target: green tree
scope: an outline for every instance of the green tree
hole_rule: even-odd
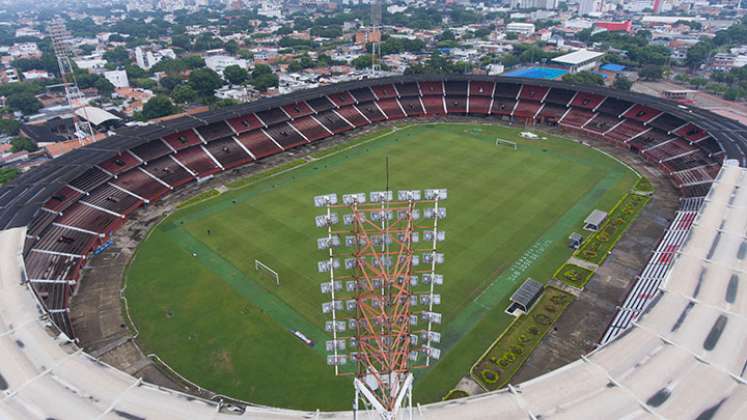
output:
[[[0,119],[0,133],[11,136],[17,135],[19,132],[21,124],[17,120],[13,119]]]
[[[94,86],[97,90],[100,95],[106,97],[111,97],[111,96],[115,89],[115,87],[109,80],[104,77],[100,77],[94,82]]]
[[[255,67],[252,72],[252,78],[256,78],[263,75],[268,74],[272,74],[272,69],[269,65],[263,64],[256,64]]]
[[[146,71],[139,67],[134,65],[126,65],[125,68],[127,75],[129,79],[133,79],[144,78],[148,76],[148,74]]]
[[[241,84],[247,81],[249,75],[247,70],[237,65],[230,65],[225,68],[223,72],[224,79],[230,83],[234,85]]]
[[[12,180],[20,174],[20,170],[16,168],[0,168],[0,185],[6,184]]]
[[[19,93],[13,94],[7,97],[7,101],[6,103],[8,107],[15,111],[19,111],[25,115],[30,115],[36,113],[42,106],[41,102],[33,94],[26,92],[21,92]]]
[[[192,71],[189,77],[189,82],[193,89],[197,92],[199,96],[205,97],[209,97],[213,96],[216,90],[223,86],[223,82],[220,76],[215,72],[207,68],[201,68]]]
[[[697,43],[688,49],[686,56],[685,63],[689,68],[693,70],[697,69],[708,60],[715,49],[715,46],[711,40],[702,40]]]
[[[131,80],[131,84],[135,87],[143,89],[152,90],[156,89],[157,87],[157,83],[155,80],[148,78],[139,78]]]
[[[613,88],[620,90],[629,91],[632,87],[632,81],[621,75],[620,75],[618,76],[617,76],[613,84]]]
[[[171,97],[175,103],[182,104],[189,104],[195,102],[197,98],[197,92],[188,84],[182,84],[175,87],[171,93]]]
[[[29,139],[24,137],[16,137],[10,141],[12,146],[11,151],[15,153],[23,151],[33,152],[38,150],[38,147],[36,143]]]
[[[726,90],[723,95],[724,99],[735,101],[744,97],[745,96],[745,92],[742,88],[733,86],[729,86]]]
[[[232,99],[221,99],[210,104],[210,108],[211,110],[215,110],[223,108],[240,104],[240,102],[236,100]]]
[[[662,66],[656,65],[646,65],[642,67],[639,73],[640,77],[645,80],[649,80],[653,81],[656,80],[660,80],[663,76],[663,72],[664,70]]]
[[[562,77],[562,80],[571,83],[579,84],[584,85],[604,85],[604,79],[600,75],[593,73],[589,71],[583,71],[572,74],[567,74]]]
[[[123,46],[119,46],[109,51],[104,52],[104,58],[109,62],[119,65],[123,66],[130,63],[129,52]]]
[[[194,43],[194,50],[199,51],[210,50],[220,48],[224,46],[223,42],[219,39],[215,37],[212,33],[204,33],[197,37]]]
[[[192,39],[190,36],[182,34],[172,36],[172,46],[178,47],[189,51],[192,47]]]
[[[250,82],[255,88],[261,91],[265,91],[271,87],[278,87],[279,83],[278,77],[274,74],[270,73],[271,74],[263,74],[258,77],[252,79]]]
[[[372,63],[372,56],[368,54],[364,55],[362,55],[352,60],[351,64],[357,69],[363,69],[371,67]]]
[[[162,88],[168,92],[172,92],[175,88],[183,83],[183,81],[181,78],[173,76],[167,76],[160,79],[159,83]]]
[[[144,119],[148,120],[174,114],[178,109],[167,96],[161,95],[156,95],[147,102],[143,107],[142,114],[141,114]]]
[[[234,55],[238,53],[239,47],[238,43],[234,40],[231,40],[226,43],[225,42],[224,48],[226,52],[232,55]]]
[[[304,69],[303,65],[301,64],[299,60],[294,60],[289,63],[288,67],[288,71],[291,72],[298,72]]]

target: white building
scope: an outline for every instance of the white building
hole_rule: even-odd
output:
[[[114,71],[108,71],[104,73],[104,77],[117,88],[129,88],[129,83],[127,74],[125,70],[116,70]]]
[[[260,6],[257,13],[261,16],[264,16],[269,18],[280,19],[283,17],[282,6],[282,2],[263,1]]]
[[[504,72],[505,68],[503,64],[489,64],[487,67],[487,71],[488,75],[492,76],[501,74]]]
[[[535,25],[530,23],[513,22],[506,25],[505,33],[515,33],[523,35],[532,35],[535,31]]]
[[[597,12],[596,4],[596,0],[579,0],[578,7],[578,15],[582,16],[591,14]]]
[[[205,63],[208,68],[216,72],[222,76],[223,72],[226,67],[233,65],[237,65],[242,68],[246,69],[248,64],[247,60],[235,58],[235,57],[223,55],[215,55],[211,56],[205,57]]]
[[[148,70],[154,66],[164,58],[176,59],[176,55],[172,48],[162,49],[155,52],[155,53],[149,50],[145,51],[142,47],[138,46],[135,50],[136,65],[144,70]]]
[[[24,80],[38,80],[51,79],[52,77],[49,73],[43,70],[30,70],[22,73]]]
[[[516,9],[545,9],[552,10],[557,9],[559,4],[559,0],[511,0],[511,8]]]
[[[10,56],[14,59],[25,58],[39,58],[42,54],[36,43],[30,42],[25,42],[23,43],[15,43],[10,47],[8,52]]]
[[[74,59],[75,63],[78,67],[78,68],[92,72],[98,73],[103,70],[108,61],[99,54],[95,54],[91,55],[78,58]]]
[[[576,73],[581,71],[590,70],[599,65],[599,61],[604,54],[604,53],[582,49],[577,51],[557,57],[551,60],[554,63],[566,68],[571,73]]]

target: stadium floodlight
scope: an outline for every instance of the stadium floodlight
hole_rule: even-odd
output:
[[[337,194],[329,194],[325,195],[314,196],[314,201],[315,207],[320,208],[325,207],[328,205],[333,205],[337,204],[338,200]]]
[[[447,199],[448,194],[446,189],[426,189],[424,192],[424,196],[426,200],[434,200],[436,199],[443,200]]]
[[[378,191],[376,192],[371,192],[369,195],[371,203],[372,202],[392,201],[393,197],[393,192],[391,191]]]
[[[328,364],[334,367],[336,375],[355,374],[355,411],[361,401],[366,407],[375,409],[385,419],[394,419],[405,398],[411,405],[412,368],[428,366],[441,355],[433,345],[442,341],[441,334],[433,329],[442,323],[442,315],[432,309],[441,303],[441,295],[434,292],[436,286],[443,284],[443,276],[435,272],[436,265],[444,262],[444,256],[437,248],[447,236],[438,226],[447,213],[440,202],[448,197],[446,189],[401,190],[395,195],[391,190],[339,195],[331,194],[314,197],[315,207],[326,208],[326,214],[316,217],[315,223],[328,234],[317,239],[317,248],[327,255],[317,263],[317,269],[328,277],[319,287],[325,298],[321,308],[325,318],[324,329],[330,337],[325,343]]]
[[[421,191],[419,190],[402,190],[398,191],[398,199],[402,201],[416,201],[421,199]]]
[[[353,194],[347,194],[343,195],[343,202],[346,206],[350,206],[354,204],[362,204],[366,203],[366,194],[364,193],[355,193]]]

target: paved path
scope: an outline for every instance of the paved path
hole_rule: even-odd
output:
[[[585,269],[592,271],[596,271],[596,270],[599,266],[600,265],[572,256],[567,260],[567,263],[576,265]]]

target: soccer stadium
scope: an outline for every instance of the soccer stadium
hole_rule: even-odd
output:
[[[408,394],[397,395],[395,418],[678,418],[723,419],[747,417],[747,290],[744,283],[747,207],[747,131],[741,124],[706,111],[639,94],[536,78],[422,75],[359,80],[118,130],[116,134],[51,160],[0,189],[0,419],[352,418],[378,406],[357,406],[368,376],[359,374],[365,348],[360,325],[339,321],[362,313],[358,282],[343,281],[348,262],[334,255],[341,239],[357,247],[365,232],[346,237],[334,230],[347,208],[358,221],[364,204],[383,209],[367,214],[384,229],[377,246],[389,243],[386,217],[408,217],[407,240],[420,225],[421,265],[407,273],[407,313],[396,318],[409,327],[397,380],[407,377]],[[348,329],[359,331],[357,345],[337,337]],[[392,345],[392,336],[382,337],[379,345]],[[384,212],[387,202],[400,212]]]

